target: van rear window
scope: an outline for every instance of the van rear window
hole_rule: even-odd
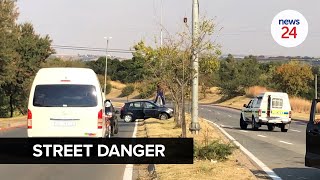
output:
[[[97,93],[95,87],[91,85],[38,85],[35,87],[35,91],[33,101],[33,106],[40,107],[93,107],[97,106]]]
[[[281,109],[283,106],[283,99],[279,98],[273,98],[272,101],[272,108],[277,108]]]

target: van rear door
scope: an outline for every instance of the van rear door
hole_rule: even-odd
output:
[[[305,166],[317,168],[320,168],[320,105],[319,100],[314,100],[311,107],[310,117],[306,130],[306,149],[305,162]]]
[[[279,96],[269,95],[268,98],[268,104],[267,113],[267,117],[276,118],[289,118],[290,109],[287,109],[284,103],[285,103],[285,101],[284,97]]]
[[[48,136],[54,136],[58,137],[63,136],[72,136],[76,137],[81,136],[85,136],[90,133],[93,134],[97,133],[97,127],[99,110],[98,105],[97,92],[95,86],[91,85],[65,84],[45,84],[35,86],[32,111],[32,129],[35,135],[38,134]]]

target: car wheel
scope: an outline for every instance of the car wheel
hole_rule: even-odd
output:
[[[258,124],[256,122],[254,117],[252,117],[252,129],[255,131],[259,129]]]
[[[160,120],[167,120],[168,119],[168,115],[166,113],[162,113],[161,115],[160,113]]]
[[[270,131],[273,131],[275,127],[274,125],[270,124],[266,125],[268,126],[268,130]]]
[[[246,130],[247,129],[247,125],[248,125],[244,120],[242,115],[241,113],[240,121],[240,125],[241,129]]]
[[[133,118],[131,115],[125,115],[124,117],[124,121],[128,123],[131,122],[132,122]]]
[[[285,125],[281,125],[281,132],[287,132],[289,130],[285,128]]]

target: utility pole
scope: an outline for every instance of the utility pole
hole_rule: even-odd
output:
[[[317,99],[317,74],[315,74],[315,99]]]
[[[108,53],[109,39],[112,39],[112,37],[104,37],[105,40],[106,38],[106,54],[105,67],[105,71],[104,86],[104,95],[106,99],[106,83],[107,79],[106,81],[107,77],[107,63]]]
[[[161,10],[160,15],[161,13],[160,17],[161,15],[160,20],[160,24],[161,28],[160,35],[160,45],[162,48],[163,42],[163,23],[162,25],[163,21],[162,23],[163,19],[162,17],[163,13],[162,10],[163,12],[163,0],[161,0],[161,8],[160,12]]]
[[[192,134],[198,134],[200,130],[200,125],[198,119],[198,77],[199,79],[198,72],[198,55],[197,48],[195,47],[197,44],[198,31],[199,21],[199,4],[198,0],[193,0],[192,22],[192,47],[193,45],[192,54],[192,67],[193,71],[192,86],[192,117],[190,126],[189,130],[190,130]]]

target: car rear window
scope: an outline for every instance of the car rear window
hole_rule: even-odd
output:
[[[283,99],[279,98],[272,98],[272,108],[277,108],[281,109],[283,106]]]
[[[90,85],[37,85],[35,89],[35,91],[33,101],[33,106],[40,107],[96,107],[97,105],[97,94],[96,89],[94,86]]]

